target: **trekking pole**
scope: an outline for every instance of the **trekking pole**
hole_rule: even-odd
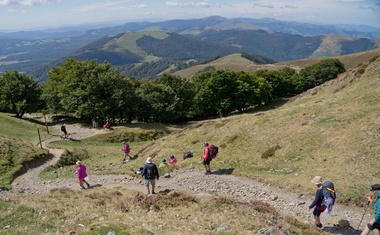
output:
[[[358,231],[360,226],[365,214],[366,214],[367,211],[369,207],[370,203],[370,201],[367,202],[367,207],[366,207],[364,212],[362,216],[358,226],[356,230]]]

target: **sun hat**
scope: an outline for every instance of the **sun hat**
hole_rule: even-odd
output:
[[[81,161],[78,160],[76,163],[76,165],[81,165]]]
[[[203,145],[204,146],[208,146],[209,145],[208,142],[204,142]]]
[[[154,160],[150,157],[148,157],[146,161],[146,163],[152,163],[153,161]]]
[[[320,176],[315,176],[311,181],[312,183],[317,185],[318,184],[322,184],[323,182],[322,177]]]
[[[172,154],[171,153],[170,158],[174,158],[174,155]]]

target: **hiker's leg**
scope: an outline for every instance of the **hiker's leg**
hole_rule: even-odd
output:
[[[147,189],[148,195],[150,193],[149,186],[149,180],[147,179],[146,178],[145,183]]]
[[[155,179],[152,179],[154,180],[150,180],[152,181],[150,182],[152,186],[152,194],[156,193],[155,192]]]
[[[368,235],[370,232],[370,230],[367,225],[363,231],[362,231],[361,235]],[[380,233],[380,232],[379,231],[379,233]]]
[[[314,219],[314,224],[316,227],[319,223],[320,225],[320,217],[321,211],[316,208],[315,207],[313,211]]]
[[[83,186],[83,183],[81,179],[78,179],[78,182],[79,186]]]

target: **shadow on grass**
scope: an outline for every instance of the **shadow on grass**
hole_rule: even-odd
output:
[[[217,175],[231,175],[233,173],[234,169],[235,168],[231,168],[227,169],[219,169],[215,171],[212,172],[212,174]]]

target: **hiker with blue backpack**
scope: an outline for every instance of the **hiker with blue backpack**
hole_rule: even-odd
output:
[[[361,235],[368,235],[372,230],[377,229],[379,232],[380,235],[380,200],[378,200],[380,196],[380,184],[376,184],[371,186],[371,191],[373,191],[373,196],[367,198],[368,202],[368,206],[371,202],[376,203],[374,204],[375,210],[375,214],[373,219],[367,224],[366,228],[362,231]]]
[[[317,189],[315,197],[312,203],[309,207],[309,209],[310,209],[314,208],[313,212],[314,220],[314,225],[318,227],[318,228],[322,228],[323,227],[321,223],[320,218],[321,213],[325,211],[326,209],[326,213],[330,213],[332,210],[332,206],[334,205],[336,196],[334,186],[332,182],[330,181],[323,182],[322,177],[320,176],[315,176],[311,181],[312,183],[316,185]]]

